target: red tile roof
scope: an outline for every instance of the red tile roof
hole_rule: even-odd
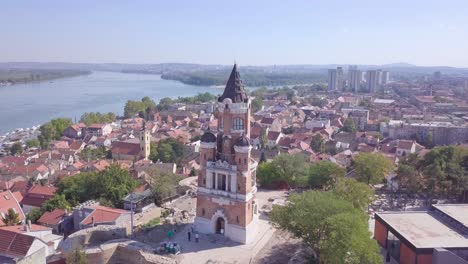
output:
[[[0,212],[6,214],[7,214],[9,209],[13,208],[19,216],[19,220],[21,221],[25,219],[25,216],[21,208],[19,202],[21,202],[16,199],[22,195],[18,193],[14,194],[10,191],[9,190],[0,193]],[[5,225],[3,221],[1,219],[0,221],[0,226],[1,226]]]
[[[50,225],[54,225],[58,224],[62,220],[65,215],[65,210],[63,209],[56,209],[50,212],[46,212],[38,219],[37,223],[39,224]]]
[[[25,230],[24,225],[16,225],[14,226],[4,226],[0,227],[0,230],[4,230],[18,233],[22,233],[29,232]],[[51,228],[35,224],[31,224],[31,228],[30,231],[40,231],[51,230]]]
[[[0,254],[5,255],[10,255],[15,256],[22,257],[26,256],[29,250],[35,239],[35,237],[22,234],[10,231],[4,230],[0,230]]]
[[[33,186],[32,186],[28,193],[28,195],[30,194],[34,194],[48,196],[53,196],[57,190],[57,188],[52,186],[45,186],[39,185],[35,185]]]
[[[92,224],[93,219],[96,224],[101,223],[106,223],[113,222],[118,219],[121,215],[129,213],[128,211],[124,210],[107,207],[96,205],[98,206],[92,206],[95,210],[84,219],[81,223],[82,224],[87,225]]]
[[[111,152],[114,154],[134,155],[138,155],[140,152],[140,145],[135,143],[122,142],[120,141],[118,142],[114,142],[112,145]]]

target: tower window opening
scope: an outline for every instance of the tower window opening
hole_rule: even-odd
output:
[[[244,123],[243,119],[239,118],[235,118],[233,121],[233,129],[236,130],[240,130],[244,129]]]

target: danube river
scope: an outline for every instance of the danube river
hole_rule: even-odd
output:
[[[191,96],[201,92],[221,93],[214,88],[188,85],[175,81],[161,79],[159,75],[133,74],[110,72],[93,72],[93,74],[37,83],[20,84],[11,86],[0,86],[0,135],[10,132],[18,128],[29,128],[33,126],[42,124],[55,117],[66,117],[79,120],[80,116],[85,112],[112,112],[122,115],[124,106],[127,100],[138,100],[147,95],[156,101],[165,97]]]

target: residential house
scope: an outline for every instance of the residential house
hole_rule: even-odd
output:
[[[8,263],[27,264],[31,263],[38,264],[46,264],[46,258],[48,250],[48,245],[42,240],[36,237],[11,231],[5,230],[0,230],[0,263]]]
[[[0,193],[0,213],[1,217],[0,220],[0,226],[4,226],[5,224],[2,220],[4,216],[8,214],[9,209],[13,209],[13,210],[19,217],[19,221],[22,222],[26,219],[25,214],[22,209],[20,205],[21,202],[23,198],[21,194],[18,192],[12,192],[9,190]]]
[[[283,133],[279,132],[273,131],[270,130],[267,135],[267,137],[268,143],[267,143],[269,147],[273,147],[277,145],[282,137],[283,137]]]
[[[97,205],[93,205],[89,206],[83,206],[74,210],[73,213],[73,221],[75,230],[80,230],[86,228],[92,227],[98,225],[115,225],[124,227],[129,228],[130,220],[131,215],[129,211],[118,209]]]
[[[21,204],[23,208],[23,210],[26,214],[30,212],[32,209],[37,208],[41,208],[43,204],[43,203],[52,198],[57,190],[57,188],[52,186],[43,186],[38,184],[31,187],[22,200]]]
[[[31,224],[31,221],[28,221],[28,223],[22,225],[10,226],[6,226],[0,227],[0,230],[4,230],[35,237],[40,239],[42,241],[47,245],[46,255],[48,256],[55,253],[58,246],[63,239],[63,236],[53,234],[51,228],[40,225],[35,224]]]
[[[85,132],[84,133],[85,136],[92,135],[98,137],[107,135],[111,133],[112,131],[112,126],[109,124],[92,124],[84,129]]]
[[[46,212],[37,220],[37,224],[47,227],[51,228],[54,234],[60,234],[64,233],[65,230],[69,230],[72,228],[67,228],[66,225],[73,225],[72,221],[66,221],[67,217],[68,217],[68,213],[66,209],[62,209],[58,208],[50,212]]]
[[[64,136],[65,136],[69,138],[76,138],[74,139],[82,138],[83,136],[83,128],[87,127],[82,123],[77,123],[79,124],[74,124],[68,127],[64,130]]]
[[[397,146],[396,149],[396,155],[400,157],[408,155],[416,152],[416,142],[413,140],[398,140]]]

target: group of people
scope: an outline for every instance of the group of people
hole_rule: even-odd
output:
[[[191,240],[192,234],[194,234],[196,244],[197,243],[199,242],[199,233],[194,231],[194,229],[193,224],[190,229],[190,230],[187,231],[187,236],[189,243]]]

